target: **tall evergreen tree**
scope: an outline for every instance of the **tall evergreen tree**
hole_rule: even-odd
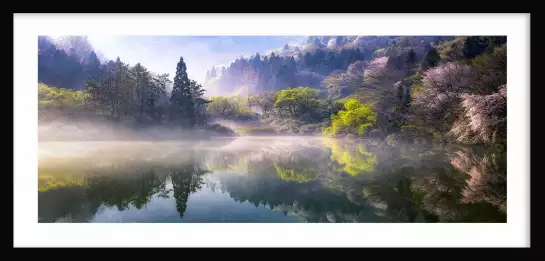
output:
[[[191,94],[190,81],[186,72],[187,68],[185,63],[183,57],[181,57],[177,65],[176,73],[174,79],[173,88],[170,100],[174,110],[172,111],[171,119],[181,124],[182,126],[191,127],[195,126],[196,123],[194,106],[193,99]]]
[[[441,59],[439,54],[435,48],[431,48],[426,54],[422,62],[421,66],[421,70],[424,71],[430,68],[434,67],[439,64],[439,63]]]

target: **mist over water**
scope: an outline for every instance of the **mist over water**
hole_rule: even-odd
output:
[[[38,126],[38,133],[39,141],[114,141],[127,141],[182,140],[206,139],[211,136],[223,136],[216,133],[212,133],[201,130],[191,131],[178,127],[161,125],[143,126],[139,126],[133,123],[118,122],[94,120],[69,120],[58,120],[47,122],[41,122]]]
[[[154,141],[136,140],[117,141],[39,142],[39,222],[314,222],[506,222],[506,186],[504,156],[499,152],[483,149],[452,146],[440,148],[429,144],[398,144],[394,146],[378,140],[346,141],[317,137],[291,136],[247,137],[219,137],[206,140],[186,139]]]

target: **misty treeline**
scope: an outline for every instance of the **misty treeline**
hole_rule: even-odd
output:
[[[506,145],[507,102],[506,91],[506,37],[498,36],[425,37],[421,36],[386,37],[309,37],[306,44],[294,47],[286,45],[274,54],[237,59],[227,68],[208,70],[204,87],[187,77],[185,61],[180,57],[173,83],[168,78],[168,74],[154,74],[140,64],[129,65],[119,60],[101,62],[84,37],[72,36],[60,41],[64,46],[58,47],[46,38],[39,38],[40,117],[45,120],[52,115],[64,114],[81,118],[102,117],[112,120],[136,122],[145,125],[164,124],[184,127],[207,126],[207,122],[225,119],[248,123],[250,127],[242,131],[251,134],[262,133],[323,134],[331,136],[380,137],[391,141],[410,140],[417,142],[430,139],[471,144]],[[205,97],[204,89],[209,93],[223,93],[227,95]],[[83,89],[77,84],[83,79]]]
[[[269,124],[271,131],[303,133],[322,133],[333,136],[375,136],[392,139],[414,139],[428,138],[459,143],[506,145],[506,37],[488,36],[464,36],[460,37],[359,37],[351,42],[344,38],[329,38],[327,45],[320,42],[320,38],[309,38],[311,42],[304,47],[304,51],[287,52],[290,48],[285,45],[286,56],[271,55],[263,57],[256,55],[247,59],[238,59],[227,69],[222,68],[219,74],[214,69],[208,72],[208,80],[205,84],[206,88],[219,82],[218,88],[226,88],[233,92],[235,86],[245,86],[248,93],[212,97],[208,109],[210,116],[232,119],[249,119],[256,111],[260,114],[261,122]],[[300,75],[310,71],[324,76],[319,85],[303,84],[297,80],[284,80],[286,75]]]
[[[40,119],[45,121],[57,119],[61,117],[72,117],[71,119],[104,119],[119,121],[129,121],[135,123],[147,125],[160,124],[171,124],[183,127],[189,127],[202,126],[206,124],[205,111],[205,105],[208,101],[203,98],[204,90],[200,84],[188,78],[186,64],[180,56],[173,83],[169,78],[169,74],[155,74],[139,63],[132,66],[121,61],[119,57],[114,61],[100,62],[86,38],[82,36],[69,36],[59,42],[68,42],[70,49],[68,53],[63,49],[59,49],[47,38],[40,37],[39,63],[43,69],[39,71],[40,76],[39,93]],[[79,82],[83,79],[83,88],[79,88]],[[72,71],[67,70],[64,66],[72,66]],[[172,92],[167,93],[170,88]]]

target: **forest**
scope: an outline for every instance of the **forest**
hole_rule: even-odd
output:
[[[371,137],[385,139],[390,142],[400,140],[416,142],[434,141],[467,144],[481,144],[506,147],[507,95],[506,82],[507,36],[460,36],[456,37],[422,36],[323,36],[309,37],[304,46],[285,46],[272,53],[238,58],[227,67],[211,68],[206,74],[206,80],[200,83],[188,77],[186,64],[181,53],[173,80],[168,75],[152,72],[140,63],[129,65],[118,58],[114,61],[101,58],[84,36],[68,36],[56,41],[44,36],[38,38],[39,123],[70,119],[99,120],[126,124],[131,127],[162,126],[192,130],[213,130],[223,134],[252,135],[319,135],[350,138]]]

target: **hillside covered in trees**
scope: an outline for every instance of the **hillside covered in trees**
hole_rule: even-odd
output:
[[[213,67],[207,72],[205,86],[209,89],[213,89],[219,92],[229,93],[237,91],[242,87],[250,93],[259,93],[265,91],[277,91],[285,88],[297,86],[306,86],[318,89],[324,87],[323,80],[329,75],[337,75],[347,70],[349,65],[357,61],[369,61],[376,58],[385,56],[386,48],[395,41],[400,48],[412,48],[416,59],[421,59],[431,47],[431,43],[440,41],[444,39],[450,39],[454,37],[418,37],[370,36],[349,37],[339,36],[312,36],[307,38],[306,43],[291,46],[287,44],[283,47],[273,51],[267,55],[257,53],[249,58],[241,57],[232,62],[227,68],[223,67],[219,68]]]
[[[128,122],[143,126],[165,125],[186,128],[207,128],[229,132],[225,127],[209,124],[215,122],[230,122],[238,133],[257,134],[312,134],[339,137],[378,137],[393,142],[402,139],[416,142],[433,140],[472,144],[506,145],[506,50],[507,38],[500,36],[401,36],[322,36],[307,38],[307,43],[295,46],[286,45],[271,53],[238,58],[227,67],[214,67],[207,72],[205,81],[200,83],[188,78],[182,53],[172,82],[168,74],[151,73],[143,64],[128,65],[118,57],[116,61],[102,61],[84,37],[66,37],[55,43],[47,37],[40,37],[38,54],[40,121],[49,121],[59,118],[98,118],[118,122]],[[211,93],[224,96],[208,96],[207,91]]]
[[[228,68],[210,69],[204,87],[211,89],[216,88],[235,95],[211,97],[212,102],[209,106],[210,116],[233,119],[244,118],[256,111],[269,127],[251,128],[259,133],[265,129],[276,132],[307,133],[321,133],[332,136],[368,136],[386,138],[393,142],[398,139],[417,141],[432,139],[470,144],[483,144],[506,145],[506,37],[497,36],[423,37],[419,36],[387,37],[370,37],[309,37],[307,44],[291,49],[286,45],[280,53],[262,57],[258,54],[248,58],[237,59]]]

